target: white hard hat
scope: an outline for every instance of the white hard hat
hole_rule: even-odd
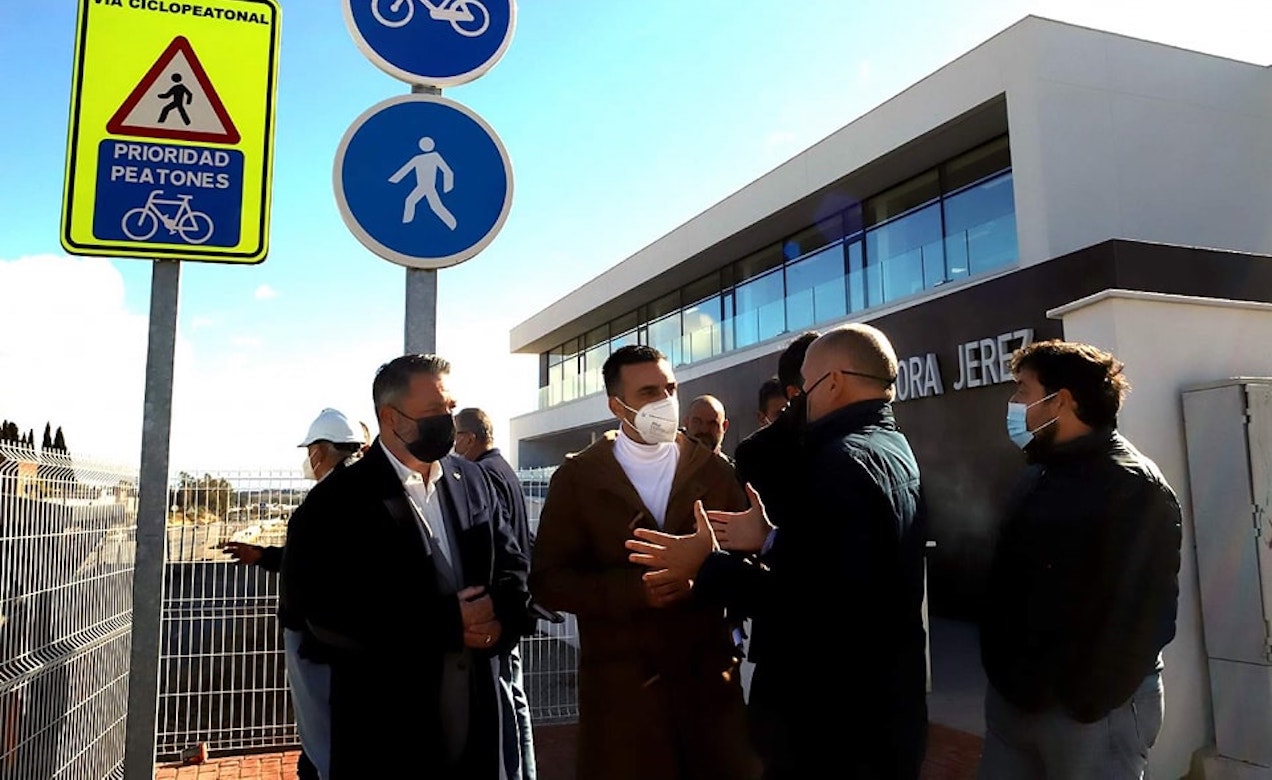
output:
[[[317,441],[329,441],[333,443],[351,443],[360,444],[365,443],[364,435],[360,425],[356,428],[342,412],[332,408],[328,408],[323,410],[311,424],[305,439],[297,446],[306,447]]]

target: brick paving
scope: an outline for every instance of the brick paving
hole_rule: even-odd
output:
[[[171,765],[157,767],[156,780],[295,780],[298,752],[279,754],[241,756],[211,760],[202,765],[179,767]],[[927,756],[922,773],[922,780],[974,780],[983,744],[980,737],[934,724],[930,726]],[[576,732],[575,724],[539,726],[535,728],[536,751],[539,780],[576,780],[573,769],[573,749]]]

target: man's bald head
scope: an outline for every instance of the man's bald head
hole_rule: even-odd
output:
[[[891,344],[883,333],[870,325],[854,323],[828,331],[811,344],[806,355],[802,373],[808,383],[805,389],[806,393],[819,381],[828,387],[819,391],[817,400],[809,398],[809,420],[814,419],[849,404],[872,399],[892,400],[897,371],[897,357]]]
[[[728,428],[728,422],[723,404],[716,397],[709,395],[702,395],[693,399],[689,404],[684,422],[687,434],[714,451],[719,451]]]

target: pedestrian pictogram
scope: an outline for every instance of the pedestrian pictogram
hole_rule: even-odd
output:
[[[110,134],[235,145],[240,139],[240,135],[189,41],[183,36],[176,36],[129,95],[107,124]]]
[[[357,239],[382,258],[413,268],[434,269],[454,265],[473,257],[494,240],[509,214],[513,190],[513,174],[507,152],[491,127],[470,109],[440,96],[413,94],[385,100],[368,110],[351,125],[338,148],[333,172],[336,198],[342,217]]]
[[[423,153],[414,156],[389,178],[390,183],[396,184],[404,179],[411,172],[415,173],[416,185],[405,201],[402,222],[406,224],[414,221],[417,203],[422,199],[426,199],[432,211],[451,231],[455,230],[458,224],[456,218],[445,206],[437,190],[437,173],[441,173],[443,177],[442,191],[449,192],[454,188],[454,173],[439,153],[435,151],[435,143],[431,137],[420,138],[419,147]]]

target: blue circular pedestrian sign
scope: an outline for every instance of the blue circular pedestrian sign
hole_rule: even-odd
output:
[[[336,154],[333,175],[335,195],[342,218],[358,240],[377,255],[396,263],[415,268],[434,269],[455,265],[476,255],[494,239],[506,220],[512,203],[513,181],[510,159],[498,136],[484,120],[465,106],[439,96],[412,93],[382,101],[359,116],[344,134]]]
[[[516,0],[342,0],[347,25],[358,47],[375,65],[394,77],[409,83],[447,87],[462,84],[481,76],[501,58],[510,43],[515,25]]]

